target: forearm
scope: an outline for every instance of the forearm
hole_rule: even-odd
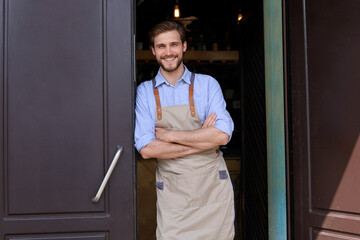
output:
[[[155,140],[140,150],[141,155],[144,159],[155,158],[165,158],[169,159],[172,158],[176,158],[188,155],[197,153],[203,151],[203,149],[199,149],[194,147],[187,146],[175,143],[170,143],[159,140]]]
[[[196,130],[188,131],[170,131],[170,136],[169,141],[196,148],[203,149],[209,149],[214,148],[220,145],[226,145],[229,140],[229,136],[225,133],[218,129],[214,127],[210,127],[206,128],[201,128]]]

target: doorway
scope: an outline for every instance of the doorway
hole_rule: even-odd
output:
[[[187,29],[188,50],[185,55],[185,64],[190,71],[211,75],[219,81],[227,104],[227,109],[230,113],[234,121],[235,127],[232,138],[228,145],[221,148],[233,180],[236,204],[236,239],[267,239],[268,230],[266,137],[265,100],[264,52],[263,17],[262,1],[235,0],[225,0],[220,4],[211,4],[206,1],[196,1],[182,0],[178,1],[154,0],[137,0],[136,12],[136,85],[153,78],[158,70],[158,66],[148,47],[147,33],[153,25],[162,20],[173,18],[174,5],[178,4],[180,11],[180,20],[185,24]],[[156,164],[156,160],[143,160],[138,153],[137,157],[138,235],[139,240],[155,239],[156,223],[156,195],[154,186]],[[242,19],[237,18],[242,15]]]

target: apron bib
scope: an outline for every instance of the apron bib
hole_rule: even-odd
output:
[[[227,168],[224,160],[218,149],[214,148],[199,153],[172,159],[157,159],[156,182],[157,190],[157,229],[156,234],[158,240],[232,240],[234,236],[234,201],[233,188]],[[156,126],[169,130],[194,130],[202,127],[201,121],[198,115],[193,99],[193,85],[195,74],[191,74],[191,84],[189,87],[189,104],[165,107],[161,107],[158,90],[155,86],[155,81],[153,78],[154,92],[157,107],[156,112]]]

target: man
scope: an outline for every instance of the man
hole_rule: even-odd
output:
[[[183,64],[183,58],[187,45],[184,27],[179,23],[172,21],[164,21],[153,27],[149,34],[149,38],[152,52],[160,66],[158,73],[154,79],[140,84],[137,90],[136,107],[135,146],[144,159],[157,158],[158,167],[156,172],[157,200],[157,239],[162,240],[229,240],[234,238],[234,207],[233,188],[225,162],[219,150],[219,145],[227,145],[233,130],[233,122],[226,109],[226,105],[218,82],[213,78],[207,75],[191,73]]]

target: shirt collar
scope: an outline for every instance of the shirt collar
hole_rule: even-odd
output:
[[[170,83],[165,79],[161,73],[160,69],[159,68],[157,75],[155,76],[155,80],[156,82],[155,87],[157,87],[163,84],[170,85]],[[183,81],[188,84],[190,85],[191,83],[191,79],[190,81],[191,76],[191,72],[189,71],[185,65],[184,64],[184,68],[185,70],[182,76],[179,80],[179,81]]]

